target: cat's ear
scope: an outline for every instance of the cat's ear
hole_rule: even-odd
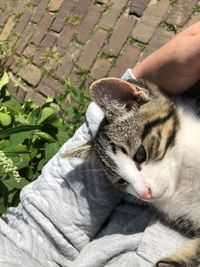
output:
[[[87,159],[90,155],[92,152],[92,145],[89,143],[86,144],[79,147],[68,151],[63,153],[61,156],[64,157],[70,158],[74,158]]]
[[[133,83],[128,82],[121,79],[115,78],[103,78],[96,81],[91,84],[90,89],[91,98],[105,111],[108,116],[112,116],[112,114],[119,115],[132,109],[137,106],[145,103],[149,101],[148,91],[137,82]]]

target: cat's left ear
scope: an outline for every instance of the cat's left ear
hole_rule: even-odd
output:
[[[102,78],[92,83],[90,87],[90,93],[92,98],[106,113],[112,115],[119,115],[123,113],[132,110],[133,106],[137,106],[145,103],[149,101],[149,95],[147,89],[146,91],[144,86],[143,88],[139,82],[130,83],[121,79],[115,78]]]
[[[87,159],[91,154],[92,152],[92,147],[91,143],[86,143],[88,144],[85,144],[77,148],[75,148],[66,152],[65,152],[61,155],[62,157],[73,158]]]

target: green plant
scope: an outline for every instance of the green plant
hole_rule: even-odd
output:
[[[81,23],[81,19],[82,21],[81,17],[80,17],[77,15],[73,13],[71,13],[68,17],[67,15],[66,21],[69,25],[74,26],[74,27],[80,25]]]
[[[162,22],[160,25],[161,28],[166,28],[168,32],[169,31],[176,33],[175,34],[179,32],[180,31],[180,27],[174,24],[169,23],[165,22]]]
[[[131,44],[133,44],[137,46],[141,51],[141,52],[144,51],[147,45],[147,43],[145,43],[136,39],[132,36],[129,36],[128,38],[128,42]]]
[[[85,114],[86,109],[89,103],[89,91],[84,88],[83,84],[79,86],[79,88],[73,85],[70,79],[65,79],[63,83],[64,88],[65,90],[65,94],[56,98],[56,103],[63,108],[61,108],[61,112],[62,119],[65,125],[65,138],[67,137],[68,138],[72,136],[75,131],[81,124],[84,120]]]
[[[200,11],[200,3],[195,4],[192,8],[193,12],[193,14],[199,13]]]
[[[19,193],[22,187],[37,178],[46,162],[57,152],[59,148],[74,132],[77,127],[82,123],[84,115],[88,102],[88,97],[86,100],[86,92],[76,88],[67,80],[64,84],[66,91],[63,96],[57,98],[56,102],[61,105],[67,100],[70,106],[59,110],[52,106],[52,99],[47,99],[46,103],[41,107],[36,106],[32,101],[28,101],[23,104],[20,103],[8,93],[6,86],[9,80],[7,73],[5,73],[0,81],[0,162],[0,213],[3,213],[7,207],[17,205],[19,200]]]
[[[171,6],[175,6],[175,5],[177,2],[177,0],[170,0],[170,4]]]

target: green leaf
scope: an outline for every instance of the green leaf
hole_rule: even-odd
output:
[[[40,107],[38,108],[33,109],[30,113],[29,111],[29,114],[27,116],[27,120],[28,124],[38,124],[38,118],[41,112],[41,108]]]
[[[55,108],[51,107],[44,107],[46,108],[42,109],[40,117],[38,121],[38,124],[45,123],[49,122],[53,117],[54,119],[54,115],[58,112],[57,111]]]
[[[37,166],[37,170],[40,171],[41,171],[45,163],[47,162],[46,159],[43,158],[42,161],[41,159]]]
[[[8,76],[7,72],[4,72],[3,76],[0,81],[0,92],[2,88],[7,84],[8,84],[9,80],[9,76]]]
[[[22,144],[23,143],[25,139],[30,138],[30,131],[28,132],[21,132],[14,134],[13,133],[10,137],[10,144],[11,146],[15,146],[19,144]]]
[[[40,131],[35,131],[34,134],[34,136],[37,136],[49,142],[55,142],[56,141],[52,136],[47,133]]]
[[[9,126],[11,124],[12,120],[11,116],[10,115],[6,113],[0,112],[0,124],[3,126]]]
[[[2,181],[5,186],[11,190],[15,188],[20,189],[21,189],[28,184],[28,181],[26,179],[22,178],[21,178],[20,182],[17,182],[13,176],[9,179],[8,180],[4,180]]]
[[[17,113],[21,112],[21,107],[20,103],[16,100],[14,98],[10,97],[11,98],[7,101],[3,102],[3,106],[7,107],[8,110],[13,112]]]
[[[59,148],[59,144],[57,143],[52,143],[48,144],[45,148],[45,157],[46,161],[50,160],[57,152]]]
[[[40,129],[43,126],[41,125],[22,125],[18,126],[11,128],[1,131],[0,132],[0,138],[4,138],[8,137],[12,134],[17,133],[31,131]]]

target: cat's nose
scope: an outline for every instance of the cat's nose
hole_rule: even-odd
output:
[[[146,188],[141,195],[140,198],[144,200],[149,200],[153,198],[151,189],[150,188]]]

